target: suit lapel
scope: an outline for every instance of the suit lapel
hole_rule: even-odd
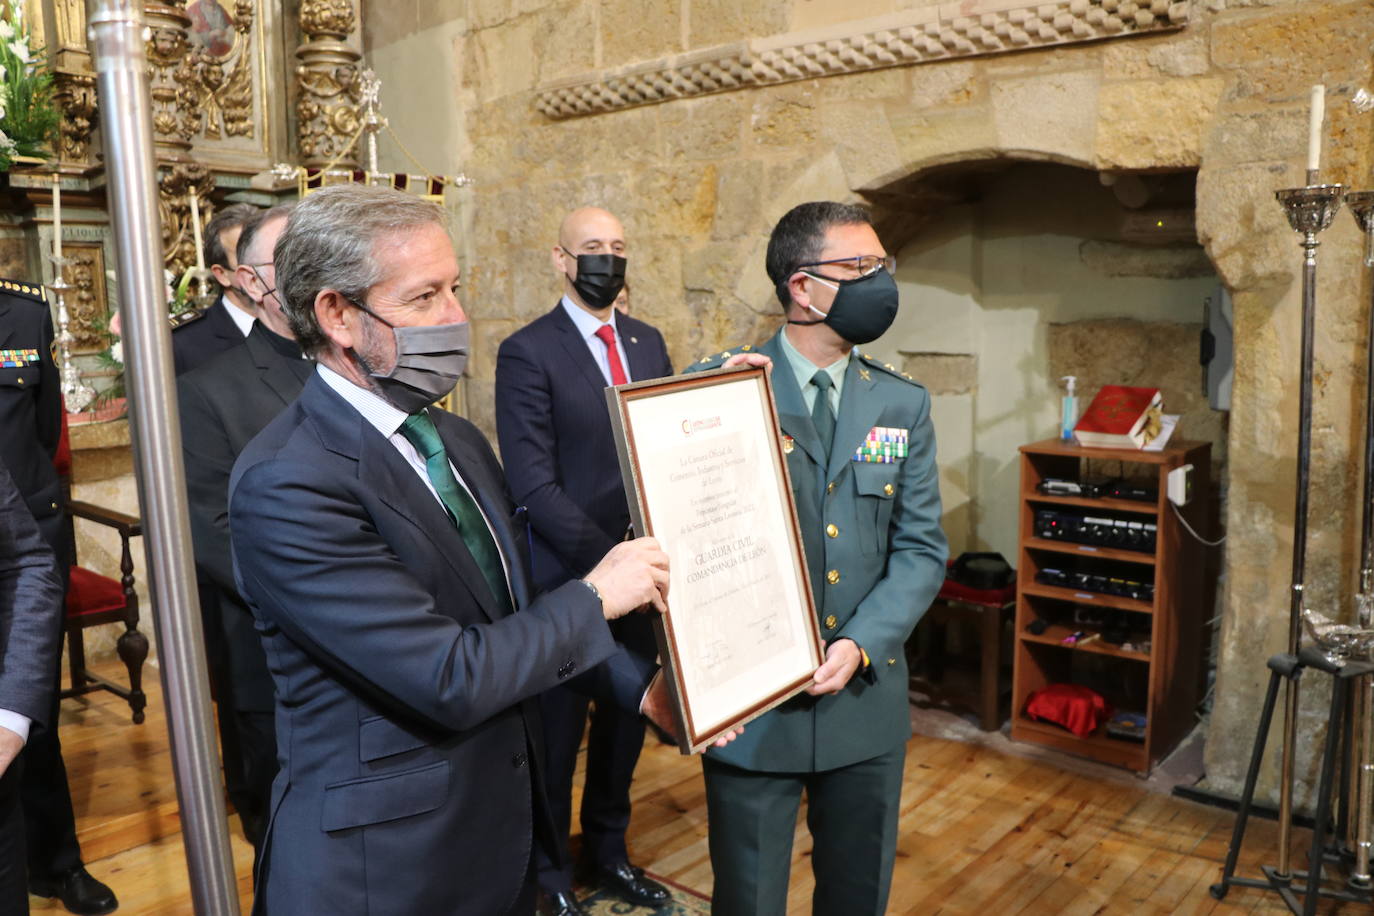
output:
[[[300,397],[301,407],[314,421],[324,446],[335,453],[357,461],[359,479],[367,482],[378,498],[419,530],[453,569],[488,619],[496,620],[500,613],[478,567],[445,510],[394,446],[316,373],[310,377]]]
[[[772,359],[774,370],[771,377],[781,428],[812,460],[824,470],[827,466],[827,457],[823,453],[821,444],[790,363],[778,338],[784,332],[780,329],[777,334],[762,345],[758,350]]]
[[[456,573],[489,620],[495,620],[502,616],[477,564],[445,509],[395,447],[360,417],[366,427],[362,432],[362,453],[359,458],[359,478],[372,482],[377,496],[419,529]]]
[[[293,402],[300,392],[302,383],[299,377],[293,373],[285,358],[278,354],[267,341],[262,340],[255,328],[246,339],[246,343],[257,367],[262,381],[281,401],[284,406]]]
[[[565,350],[570,361],[593,388],[597,397],[601,398],[607,383],[582,336],[564,310],[561,303],[555,307],[554,322],[559,331],[559,341]]]
[[[871,371],[865,368],[857,352],[853,352],[846,373],[838,411],[836,428],[830,460],[836,468],[844,467],[839,462],[847,462],[865,439],[870,429],[875,426],[883,410],[882,399],[869,396],[877,383],[871,378]]]
[[[509,571],[508,577],[516,609],[525,606],[531,600],[525,585],[526,575],[515,535],[509,522],[510,508],[504,496],[504,484],[487,473],[480,454],[465,438],[456,434],[449,424],[438,422],[437,427],[451,462],[458,470],[488,521]]]
[[[657,349],[651,346],[649,335],[635,325],[639,324],[624,316],[619,316],[616,321],[621,343],[626,353],[630,381],[641,381],[659,377],[662,370],[657,361]]]

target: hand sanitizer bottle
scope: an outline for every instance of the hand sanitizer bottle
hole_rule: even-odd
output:
[[[1061,423],[1061,439],[1065,441],[1074,441],[1073,430],[1078,418],[1075,392],[1076,376],[1063,376],[1060,380],[1066,384],[1066,391],[1062,400]]]

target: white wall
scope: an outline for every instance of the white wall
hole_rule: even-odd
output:
[[[976,360],[976,385],[971,391],[934,391],[932,412],[937,434],[946,527],[953,556],[965,550],[997,550],[1015,563],[1019,479],[1018,446],[1057,434],[1061,389],[1050,373],[1048,336],[1051,323],[1113,318],[1200,323],[1203,299],[1215,289],[1216,277],[1173,278],[1107,275],[1080,259],[1080,247],[1086,239],[1119,240],[1120,207],[1093,175],[1060,167],[1017,166],[990,180],[979,202],[950,208],[898,253],[897,278],[903,301],[895,326],[868,349],[897,365],[918,354],[972,354]],[[1196,351],[1160,355],[1165,359],[1196,362]],[[918,358],[908,363],[920,379]]]

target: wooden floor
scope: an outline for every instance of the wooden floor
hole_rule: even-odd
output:
[[[889,912],[917,914],[1215,914],[1287,912],[1274,897],[1256,890],[1234,889],[1223,904],[1212,899],[1206,890],[1219,874],[1233,819],[1225,812],[1149,792],[1133,780],[1084,776],[1049,764],[955,742],[917,736],[909,745],[897,863]],[[105,693],[63,702],[62,736],[85,858],[92,873],[112,886],[121,900],[120,914],[184,914],[191,913],[166,731],[156,671],[152,671],[148,720],[141,726],[130,725],[127,705]],[[712,879],[705,838],[707,829],[700,765],[649,739],[637,774],[630,844],[633,861],[682,885],[709,895]],[[810,842],[800,821],[795,840],[789,913],[807,914],[813,885],[809,864]],[[1251,827],[1241,873],[1255,874],[1256,863],[1275,861],[1275,826],[1262,820]],[[244,913],[249,909],[251,852],[234,825],[231,833]],[[30,898],[34,913],[66,912],[52,901]],[[1364,911],[1323,904],[1322,913]],[[1307,833],[1296,830],[1295,843],[1306,841]]]

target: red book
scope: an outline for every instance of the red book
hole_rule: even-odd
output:
[[[1074,428],[1075,437],[1079,445],[1086,447],[1141,449],[1161,431],[1162,400],[1160,390],[1155,388],[1109,385],[1102,387]]]

